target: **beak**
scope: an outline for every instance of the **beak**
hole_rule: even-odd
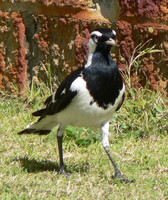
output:
[[[111,38],[108,38],[110,39],[105,42],[107,45],[116,46],[118,46],[118,43],[116,42],[117,41]]]

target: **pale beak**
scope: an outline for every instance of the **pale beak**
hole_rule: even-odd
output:
[[[111,38],[108,38],[110,39],[105,42],[107,45],[116,46],[118,46],[118,43],[116,42],[117,41]]]

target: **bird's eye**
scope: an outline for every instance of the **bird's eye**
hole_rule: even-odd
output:
[[[92,38],[95,43],[97,43],[99,38],[97,35],[93,35]]]

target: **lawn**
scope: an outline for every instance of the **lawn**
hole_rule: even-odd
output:
[[[31,112],[41,107],[45,97],[50,92],[31,91],[23,97],[7,97],[1,94],[0,107],[0,153],[0,199],[4,200],[17,199],[15,200],[29,199],[33,200],[42,199],[65,199],[72,200],[76,199],[83,200],[92,199],[97,200],[101,199],[106,200],[121,200],[125,199],[134,200],[168,200],[168,133],[168,112],[166,99],[159,93],[153,92],[146,89],[131,90],[122,108],[112,117],[112,121],[110,129],[112,133],[110,139],[111,145],[110,149],[121,170],[126,177],[135,179],[135,183],[121,183],[117,180],[113,180],[111,177],[114,171],[109,161],[101,144],[101,137],[98,130],[93,130],[82,128],[67,127],[64,142],[65,159],[67,170],[72,174],[68,177],[58,174],[58,156],[56,136],[56,129],[50,134],[46,136],[28,135],[20,136],[16,134],[35,119],[31,116]]]

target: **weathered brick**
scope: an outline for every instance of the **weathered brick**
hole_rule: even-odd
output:
[[[149,40],[151,40],[148,46],[152,46],[155,45],[155,49],[161,50],[163,52],[144,55],[142,59],[141,68],[136,73],[132,72],[132,84],[136,86],[137,85],[144,85],[148,84],[151,88],[159,90],[164,93],[168,93],[168,80],[167,82],[168,74],[168,52],[167,48],[168,40],[168,16],[167,1],[165,0],[160,1],[152,0],[147,1],[145,0],[120,0],[120,9],[121,7],[120,19],[118,22],[119,35],[120,43],[120,55],[118,58],[119,65],[124,69],[129,62],[133,51],[137,45],[142,44]]]
[[[16,92],[16,88],[19,88],[19,93],[24,91],[34,76],[37,84],[48,79],[47,68],[51,68],[52,75],[55,77],[55,81],[59,82],[67,73],[84,64],[88,49],[87,44],[90,31],[99,26],[114,27],[118,29],[118,36],[120,48],[115,50],[117,61],[121,69],[126,69],[126,65],[130,60],[133,50],[138,44],[146,42],[148,39],[152,39],[150,46],[156,44],[156,48],[162,50],[162,53],[148,55],[143,58],[142,67],[144,73],[132,73],[132,82],[135,86],[144,85],[149,81],[152,87],[165,92],[167,87],[168,65],[168,38],[167,34],[168,26],[168,12],[166,0],[159,1],[153,0],[119,0],[119,7],[116,0],[107,0],[106,2],[102,0],[48,0],[6,0],[0,2],[0,89],[12,92]],[[113,21],[117,21],[116,25],[112,24]]]

